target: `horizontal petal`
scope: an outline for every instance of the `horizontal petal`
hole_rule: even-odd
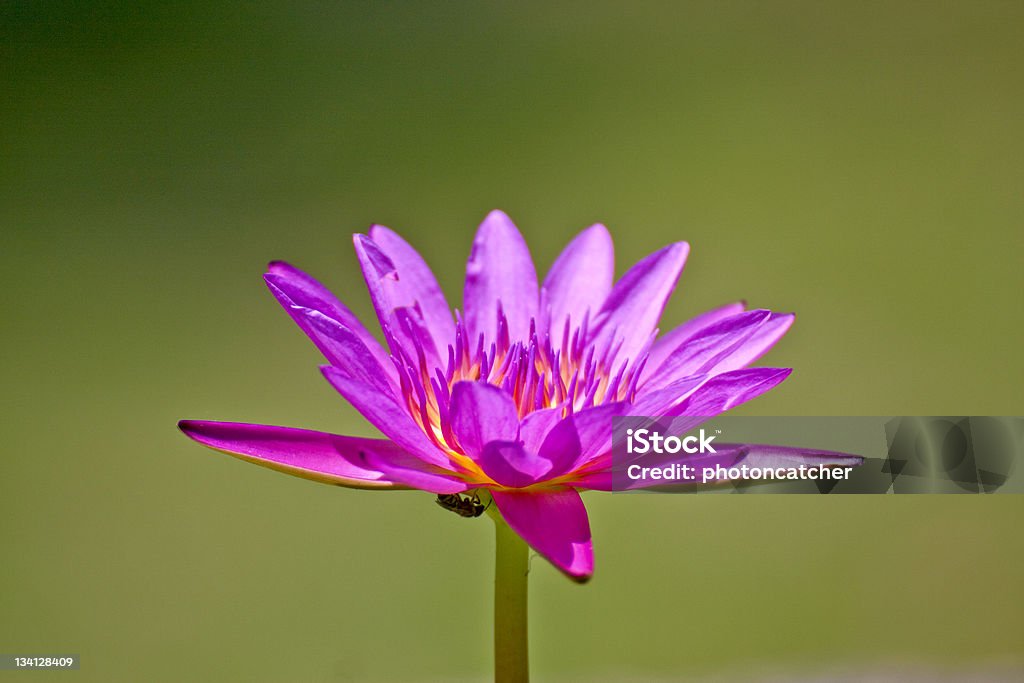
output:
[[[503,491],[492,491],[493,501],[509,526],[534,549],[571,578],[581,582],[589,579],[593,572],[594,566],[592,542],[587,512],[578,492],[572,489],[531,492]]]
[[[479,335],[483,334],[486,341],[485,348],[496,339],[499,305],[508,323],[511,341],[527,340],[531,319],[537,317],[539,295],[536,271],[528,248],[521,234],[506,214],[500,211],[492,211],[481,224],[475,237],[467,265],[464,295],[464,314],[470,337],[470,346],[475,346]]]
[[[561,342],[563,329],[568,319],[577,327],[589,310],[591,317],[595,316],[611,290],[614,274],[614,250],[611,236],[605,226],[597,224],[583,231],[571,241],[554,262],[542,286],[543,295],[549,307],[549,327],[551,338],[557,349]]]
[[[325,287],[306,273],[284,262],[271,262],[264,278],[271,292],[306,334],[311,338],[332,365],[344,361],[336,354],[330,339],[325,339],[314,330],[309,329],[305,317],[298,312],[304,310],[315,311],[349,329],[372,355],[381,371],[388,376],[393,376],[395,371],[387,353],[376,338],[372,335],[351,311]]]
[[[402,292],[396,299],[417,303],[424,321],[436,348],[442,354],[450,344],[454,345],[455,329],[451,309],[438,282],[432,271],[417,251],[395,232],[383,226],[375,225],[370,229],[370,237],[390,260],[396,271],[398,278],[396,285]]]
[[[367,462],[366,453],[372,453],[384,459],[399,461],[409,460],[409,456],[391,441],[348,437],[308,430],[253,424],[184,420],[179,423],[179,428],[189,437],[202,444],[259,465],[315,481],[357,488],[408,488],[408,484],[390,478]]]
[[[743,312],[745,308],[745,302],[735,302],[703,313],[683,323],[657,339],[652,346],[641,378],[641,386],[651,376],[656,373],[666,358],[684,341],[708,326],[721,320]]]
[[[393,396],[364,381],[353,377],[341,369],[330,366],[322,366],[321,370],[328,382],[372,424],[386,436],[407,452],[425,462],[450,471],[452,466],[448,455],[437,446],[423,431],[404,406],[399,404]]]
[[[622,341],[617,357],[634,359],[649,341],[656,328],[665,305],[674,289],[685,263],[689,249],[688,243],[680,242],[668,246],[644,258],[630,269],[614,286],[597,316],[591,329],[590,342],[600,350],[614,346]]]

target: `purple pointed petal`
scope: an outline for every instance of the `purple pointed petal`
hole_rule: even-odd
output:
[[[333,360],[332,365],[339,372],[360,382],[371,386],[376,390],[394,399],[396,386],[382,372],[376,360],[353,332],[334,320],[314,310],[294,306],[289,308],[289,313],[322,344],[329,349]]]
[[[727,318],[705,328],[681,343],[677,348],[661,365],[657,374],[649,379],[644,388],[656,389],[667,385],[676,379],[700,374],[713,375],[743,368],[751,361],[761,356],[782,336],[792,323],[793,316],[774,314],[766,310],[753,310]]]
[[[703,313],[681,324],[655,341],[650,351],[641,379],[641,384],[656,373],[666,358],[684,341],[693,336],[703,329],[721,320],[743,312],[745,308],[745,302],[735,302]]]
[[[517,440],[519,421],[517,410],[511,396],[496,386],[479,382],[463,381],[455,384],[453,388],[449,407],[452,430],[464,453],[474,459],[479,458],[483,453],[485,445],[493,441],[508,442]]]
[[[440,352],[445,350],[449,344],[454,344],[455,330],[451,309],[432,271],[417,251],[396,233],[384,226],[374,225],[370,231],[370,237],[390,260],[398,273],[397,287],[402,293],[395,298],[418,303],[425,323],[436,348]]]
[[[418,310],[410,288],[401,280],[396,266],[375,241],[366,235],[356,234],[353,239],[355,249],[371,299],[382,327],[390,331],[389,342],[397,342],[402,349],[392,348],[394,355],[402,351],[410,358],[416,359],[421,349],[431,366],[437,367],[440,363],[438,350],[427,332],[426,322],[422,318],[422,311]],[[404,321],[401,314],[404,310],[407,317]],[[416,329],[422,329],[423,334],[417,334]]]
[[[681,415],[703,417],[712,417],[754,398],[772,389],[786,379],[791,373],[793,369],[777,368],[751,368],[723,373],[712,378],[703,384],[677,405],[660,413],[667,416]],[[658,413],[647,413],[654,416]]]
[[[479,227],[467,265],[464,295],[464,313],[472,346],[482,333],[488,344],[496,339],[499,304],[508,321],[510,338],[514,341],[527,339],[531,319],[537,316],[539,295],[536,272],[529,250],[522,236],[507,215],[500,211],[492,211]]]
[[[745,367],[755,362],[769,351],[788,331],[795,320],[795,314],[774,314],[738,349],[729,357],[727,362],[720,365],[718,371],[738,369]]]
[[[618,339],[623,340],[617,357],[634,359],[648,342],[656,328],[664,307],[676,284],[685,263],[689,248],[688,243],[680,242],[668,246],[646,257],[636,264],[616,283],[595,320],[590,341],[600,350],[616,344]]]
[[[578,493],[572,489],[533,492],[492,491],[494,502],[508,525],[534,549],[572,579],[585,582],[592,575],[594,568],[592,541],[586,509]]]
[[[381,391],[373,385],[355,378],[338,368],[331,366],[322,366],[321,370],[328,382],[370,422],[386,436],[412,455],[428,463],[447,470],[453,469],[448,455],[429,439],[403,406],[399,404],[393,396]]]
[[[614,274],[614,249],[611,237],[604,225],[596,224],[580,233],[563,251],[554,262],[542,286],[550,311],[549,326],[551,337],[557,348],[561,341],[561,334],[568,317],[574,325],[579,325],[589,310],[591,318],[598,312],[611,290]]]
[[[394,370],[387,353],[377,340],[345,305],[326,288],[309,275],[284,262],[271,262],[264,278],[271,292],[304,332],[311,338],[332,365],[341,362],[330,342],[309,328],[304,317],[298,313],[299,309],[315,310],[326,317],[336,321],[353,333],[373,356],[377,364],[386,375],[393,376]]]
[[[387,476],[367,461],[366,454],[371,453],[396,462],[407,461],[410,457],[389,440],[363,439],[307,430],[263,425],[221,422],[182,420],[178,426],[187,436],[204,445],[253,463],[315,481],[357,488],[408,488],[409,484]]]
[[[709,379],[703,375],[690,377],[678,379],[667,386],[663,388],[651,391],[643,391],[639,393],[630,412],[632,415],[647,416],[659,416],[666,415],[670,409],[678,404]]]
[[[535,483],[545,477],[551,471],[552,461],[526,451],[520,443],[514,442],[491,441],[485,445],[481,454],[477,461],[484,473],[500,485],[513,488],[523,488]]]

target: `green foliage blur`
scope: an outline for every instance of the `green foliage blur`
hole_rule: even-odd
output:
[[[525,234],[542,272],[576,230],[603,221],[616,237],[619,270],[669,241],[687,239],[693,251],[664,324],[733,300],[798,313],[796,326],[764,362],[796,368],[790,381],[742,410],[761,415],[1023,414],[1024,160],[1024,5],[1019,2],[267,3],[13,2],[0,4],[0,377],[0,653],[80,653],[80,672],[30,675],[36,681],[382,681],[486,679],[490,668],[491,527],[446,513],[427,494],[348,491],[287,477],[202,449],[174,428],[185,417],[272,423],[367,435],[374,431],[321,380],[318,355],[265,290],[260,276],[267,260],[286,259],[322,278],[366,321],[373,316],[349,240],[376,221],[403,233],[432,263],[454,306],[460,303],[464,263],[477,222],[492,208],[506,209]],[[597,560],[596,578],[581,588],[535,557],[531,583],[533,670],[537,680],[678,679],[766,670],[794,673],[895,665],[945,670],[1024,658],[1021,497],[588,496]]]

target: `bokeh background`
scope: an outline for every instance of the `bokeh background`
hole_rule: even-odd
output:
[[[488,209],[503,208],[519,223],[542,272],[577,229],[604,221],[617,239],[619,270],[670,240],[690,240],[691,260],[666,315],[667,325],[731,299],[798,313],[797,325],[766,361],[797,368],[785,385],[743,409],[761,415],[1024,414],[1022,336],[1024,4],[1019,2],[353,3],[9,2],[0,4],[0,283],[3,291],[0,349],[0,652],[78,652],[79,673],[36,673],[33,680],[126,681],[383,681],[485,679],[490,669],[491,530],[488,522],[462,520],[436,507],[428,494],[347,491],[283,476],[201,449],[174,428],[182,417],[267,422],[359,434],[374,432],[320,379],[316,353],[268,294],[259,278],[268,259],[289,259],[330,284],[366,321],[372,317],[349,238],[376,221],[401,231],[431,262],[455,304],[473,231]],[[1019,497],[590,496],[598,569],[590,585],[574,586],[537,558],[531,577],[533,671],[537,680],[682,680],[708,675],[744,678],[766,671],[785,678],[880,670],[969,679],[980,669],[1021,666],[1024,657],[1023,500]]]

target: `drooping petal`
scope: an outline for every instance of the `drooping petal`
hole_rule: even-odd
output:
[[[330,342],[309,328],[304,317],[297,312],[301,309],[315,311],[330,319],[335,320],[354,334],[373,356],[384,375],[393,376],[394,369],[388,358],[387,352],[351,311],[326,288],[311,276],[285,262],[270,262],[264,278],[271,292],[304,332],[311,338],[332,365],[341,362]]]
[[[665,360],[660,367],[657,374],[649,379],[644,388],[655,389],[669,384],[676,379],[699,374],[713,375],[742,368],[765,352],[788,328],[792,322],[793,315],[779,315],[763,309],[745,312],[722,320],[706,327],[682,342]]]
[[[398,275],[397,288],[402,290],[397,299],[418,303],[424,321],[437,350],[442,353],[449,344],[454,344],[455,330],[451,309],[432,271],[417,251],[395,232],[383,226],[375,225],[370,229],[370,237],[390,260],[394,266]]]
[[[356,234],[352,239],[371,299],[381,324],[390,333],[388,339],[392,346],[397,343],[400,348],[391,348],[394,354],[403,354],[414,361],[422,351],[430,367],[437,367],[440,363],[439,349],[435,345],[422,310],[417,304],[414,288],[406,285],[394,263],[375,241],[366,235]]]
[[[178,427],[187,435],[199,443],[253,463],[315,481],[357,488],[408,488],[408,484],[389,478],[368,463],[365,455],[370,452],[395,461],[410,460],[409,456],[391,441],[349,437],[314,431],[265,425],[189,420],[182,420]]]
[[[544,281],[542,291],[550,309],[549,327],[552,341],[557,349],[561,342],[561,334],[568,317],[573,325],[579,325],[589,310],[591,318],[596,315],[611,290],[614,274],[614,250],[611,236],[605,226],[596,223],[575,237],[556,259]]]
[[[452,430],[464,453],[475,459],[482,455],[485,446],[492,441],[509,442],[517,440],[519,420],[515,405],[508,393],[493,385],[470,381],[461,381],[454,385],[449,406]]]
[[[372,385],[351,376],[340,369],[332,366],[322,366],[321,370],[328,382],[372,424],[386,436],[412,455],[428,463],[447,470],[452,470],[451,462],[446,453],[431,441],[405,408],[397,402],[395,398]]]
[[[595,320],[592,328],[590,341],[599,350],[617,344],[620,338],[622,343],[617,357],[634,359],[648,342],[656,328],[665,305],[675,287],[686,260],[689,249],[688,243],[680,242],[668,246],[646,257],[636,264],[615,284]]]
[[[571,578],[578,581],[586,581],[592,575],[594,567],[592,541],[586,509],[578,493],[572,489],[546,491],[522,492],[496,490],[492,492],[494,502],[508,525],[533,548]]]
[[[551,470],[552,464],[550,460],[525,450],[520,442],[492,441],[485,445],[481,454],[477,461],[484,473],[500,485],[515,488],[523,488],[535,483],[545,477]]]
[[[721,320],[743,312],[745,308],[745,302],[735,302],[705,312],[683,323],[657,339],[652,346],[641,379],[641,385],[650,377],[656,373],[666,358],[684,341],[693,336],[701,330]]]
[[[510,338],[514,340],[525,340],[529,333],[531,319],[537,316],[539,295],[536,271],[528,248],[521,234],[506,214],[496,210],[488,215],[478,229],[467,265],[464,295],[464,314],[470,337],[470,344],[475,345],[479,335],[483,333],[487,345],[496,339],[499,304],[508,322]]]

